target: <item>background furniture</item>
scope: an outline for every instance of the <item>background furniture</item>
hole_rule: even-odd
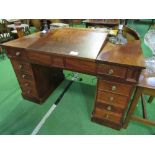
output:
[[[0,44],[8,41],[12,39],[12,37],[10,33],[7,28],[6,24],[4,20],[3,19],[0,23]],[[0,54],[4,60],[5,53],[5,50],[0,46]]]
[[[144,61],[140,45],[140,41],[138,40],[131,41],[127,44],[123,46],[119,45],[114,45],[106,41],[107,33],[92,30],[69,28],[64,28],[49,32],[44,35],[40,35],[40,33],[32,34],[30,38],[23,37],[2,45],[7,49],[7,54],[10,59],[22,90],[22,94],[24,98],[37,102],[43,102],[64,78],[62,70],[65,69],[84,73],[97,76],[97,84],[96,95],[93,113],[92,114],[92,121],[94,121],[116,129],[121,129],[124,123],[124,119],[132,92],[138,81],[141,71],[144,67]],[[134,34],[136,39],[137,37],[136,32]]]
[[[110,28],[117,26],[119,24],[119,20],[117,19],[86,19],[88,20],[84,20],[83,23],[85,23],[86,27],[86,28],[91,27],[102,26]]]
[[[7,24],[7,28],[15,30],[17,30],[17,32],[18,38],[23,37],[25,35],[31,34],[30,33],[29,28],[29,25],[27,24],[23,24],[17,25],[13,24],[9,24],[8,26]]]
[[[145,62],[146,68],[142,73],[140,77],[138,86],[137,86],[133,100],[126,119],[124,127],[126,128],[130,119],[133,120],[135,120],[141,122],[145,124],[151,125],[155,125],[155,121],[152,121],[148,120],[147,116],[146,103],[144,96],[145,95],[149,95],[150,97],[148,101],[149,102],[151,103],[153,101],[155,94],[155,30],[149,30],[145,35],[144,40],[145,44],[151,49],[153,54],[152,56],[145,59]],[[136,116],[132,116],[133,113],[135,109],[137,104],[140,97],[141,97],[142,105],[143,118],[138,117]]]
[[[131,104],[130,108],[128,112],[128,114],[125,121],[124,128],[127,128],[128,124],[129,121],[132,120],[140,122],[147,125],[154,125],[155,127],[155,120],[153,121],[152,119],[152,121],[147,118],[146,102],[145,101],[143,94],[146,95],[152,96],[151,97],[150,99],[149,97],[149,102],[153,99],[152,97],[155,96],[155,71],[153,72],[151,71],[150,73],[149,69],[145,69],[147,70],[144,70],[140,77],[138,86],[137,87],[134,95],[133,100]],[[136,116],[133,115],[133,113],[135,110],[137,104],[140,97],[141,97],[142,105],[143,118]]]

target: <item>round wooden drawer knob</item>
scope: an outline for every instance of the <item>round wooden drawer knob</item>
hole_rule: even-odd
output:
[[[115,91],[116,90],[116,86],[112,86],[112,91]]]
[[[113,99],[115,98],[111,96],[109,99],[111,101],[115,100]]]
[[[109,107],[108,105],[107,110],[111,111],[111,109],[112,109],[110,105]]]
[[[20,56],[21,53],[20,52],[16,52],[16,56]]]
[[[27,87],[29,84],[27,83],[23,84]]]
[[[20,66],[19,64],[19,69],[22,69],[23,67],[22,63]]]
[[[114,73],[113,69],[110,69],[108,72],[109,75],[112,75]]]
[[[24,74],[23,73],[22,78],[25,78],[27,76]]]

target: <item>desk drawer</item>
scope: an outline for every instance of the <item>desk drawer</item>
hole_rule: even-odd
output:
[[[12,59],[11,62],[15,70],[20,71],[24,72],[23,71],[26,73],[28,73],[32,74],[32,70],[30,65],[31,64],[20,61]]]
[[[63,69],[64,65],[64,61],[63,57],[55,56],[56,57],[52,57],[52,66],[57,67],[62,67]]]
[[[113,93],[107,92],[101,91],[103,92],[99,91],[97,93],[97,102],[104,103],[102,104],[106,103],[110,105],[114,105],[119,107],[123,109],[127,106],[128,102],[128,98],[124,96],[115,94]]]
[[[51,56],[49,55],[43,54],[33,51],[31,53],[31,51],[27,53],[28,59],[32,61],[41,64],[39,63],[47,65],[51,65]]]
[[[96,64],[97,63],[86,60],[82,60],[72,59],[66,58],[66,68],[69,69],[82,72],[90,73],[95,74],[96,72]]]
[[[22,59],[27,59],[27,57],[24,50],[23,49],[13,48],[6,48],[6,52],[9,58]]]
[[[97,71],[98,74],[102,74],[106,75],[111,76],[122,78],[125,78],[127,70],[127,68],[118,66],[103,64],[98,64]]]
[[[21,87],[24,88],[35,88],[35,85],[33,81],[27,80],[23,79],[25,80],[21,79],[19,81]]]
[[[34,82],[26,79],[19,79],[20,86],[22,90],[22,93],[27,96],[39,97],[38,96],[38,95]]]
[[[103,91],[107,91],[123,95],[128,96],[130,95],[131,90],[133,87],[132,85],[119,83],[108,81],[103,80],[99,79],[98,84],[98,90]]]
[[[26,80],[33,80],[33,76],[24,72],[16,72],[16,74],[18,78],[19,81]]]
[[[29,96],[38,97],[38,95],[35,89],[34,89],[30,87],[26,88],[27,87],[23,87],[21,88],[22,90],[23,95]]]
[[[121,124],[122,116],[121,114],[116,113],[108,111],[103,109],[97,108],[96,107],[93,116],[94,114],[94,116],[103,120],[104,120],[116,123],[117,124]]]
[[[125,108],[123,108],[113,105],[111,105],[107,103],[102,103],[96,102],[96,107],[107,110],[108,111],[117,112],[115,113],[123,114],[125,110]]]

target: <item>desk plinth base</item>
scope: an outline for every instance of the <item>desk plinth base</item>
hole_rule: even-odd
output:
[[[52,89],[45,94],[44,95],[44,96],[39,98],[39,97],[28,96],[22,93],[22,97],[27,100],[31,101],[38,104],[43,104],[44,102],[49,96],[52,92],[53,90]]]

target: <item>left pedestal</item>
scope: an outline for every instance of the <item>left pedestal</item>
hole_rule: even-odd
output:
[[[62,69],[52,68],[46,67],[48,66],[43,66],[35,64],[32,64],[28,61],[27,61],[25,52],[19,50],[15,51],[11,49],[7,49],[7,54],[10,59],[17,78],[22,91],[22,94],[23,98],[24,98],[37,103],[42,103],[60,83],[64,78],[63,71]]]

